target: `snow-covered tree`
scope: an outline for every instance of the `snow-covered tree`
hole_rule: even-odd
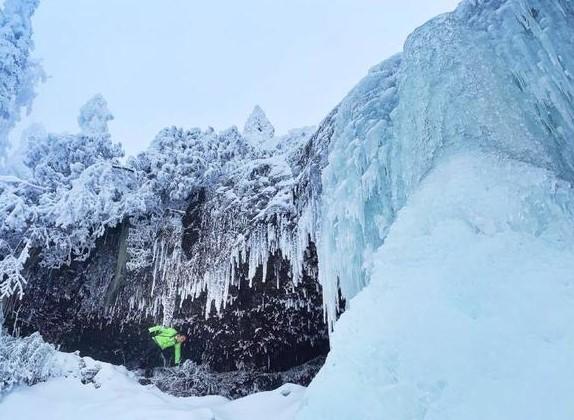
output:
[[[35,333],[30,336],[23,338],[17,338],[3,333],[0,328],[0,398],[15,386],[24,384],[28,385],[32,385],[45,380],[52,376],[55,370],[54,361],[56,354],[56,349],[51,344],[45,343],[39,333]]]
[[[22,272],[31,248],[41,249],[42,264],[51,267],[56,267],[87,256],[107,226],[114,226],[127,216],[143,206],[135,193],[139,185],[137,176],[133,170],[125,170],[119,166],[119,158],[124,155],[121,146],[112,142],[106,123],[112,118],[102,97],[98,95],[82,107],[78,121],[82,130],[81,134],[47,135],[30,138],[24,161],[31,173],[31,178],[25,181],[14,177],[4,177],[0,183],[0,297],[22,292]]]
[[[24,161],[30,175],[25,181],[14,177],[0,181],[0,297],[22,292],[22,273],[29,255],[35,255],[44,267],[57,268],[88,257],[107,228],[129,222],[127,268],[132,272],[153,265],[153,273],[162,273],[160,284],[170,286],[168,291],[158,289],[158,295],[166,293],[161,303],[167,317],[175,298],[175,278],[201,279],[209,269],[208,277],[224,285],[231,266],[247,256],[246,249],[258,246],[250,255],[250,277],[269,252],[277,249],[275,238],[267,242],[264,224],[277,222],[279,214],[293,213],[291,190],[294,180],[289,157],[292,150],[303,143],[311,131],[293,133],[270,142],[275,132],[258,106],[246,127],[246,135],[252,135],[251,142],[234,127],[224,131],[166,128],[157,135],[148,150],[122,164],[120,159],[123,155],[121,146],[112,141],[107,124],[113,118],[102,95],[97,95],[82,107],[78,121],[81,131],[77,134],[45,134],[40,130],[35,130],[28,141]],[[181,253],[183,219],[190,207],[206,202],[201,210],[218,222],[212,226],[213,232],[190,257]],[[255,239],[245,242],[256,224],[258,231]],[[232,253],[238,245],[243,250],[241,255]],[[204,258],[207,248],[215,257]],[[253,142],[254,136],[266,143]],[[181,270],[189,272],[186,276],[179,275]]]
[[[108,109],[107,103],[101,94],[97,94],[81,107],[78,122],[83,134],[90,136],[90,135],[95,136],[107,135],[109,133],[108,126],[108,122],[114,118]]]
[[[148,181],[144,188],[154,194],[166,207],[177,207],[183,205],[185,200],[198,188],[212,185],[225,174],[229,172],[248,156],[253,156],[254,150],[234,127],[221,133],[215,133],[212,128],[205,131],[198,129],[184,130],[173,127],[161,131],[154,140],[149,150],[130,160],[129,165],[135,170],[142,173]]]
[[[96,95],[81,108],[78,120],[82,132],[78,134],[51,134],[41,137],[32,137],[29,142],[24,164],[31,169],[36,183],[53,191],[62,188],[69,190],[74,179],[78,178],[85,169],[99,162],[106,161],[117,163],[119,158],[123,156],[123,151],[120,144],[114,144],[108,131],[107,122],[113,118],[107,108],[107,104],[101,95]]]
[[[31,178],[31,170],[23,163],[28,149],[30,139],[46,137],[47,136],[47,132],[44,126],[39,123],[33,123],[23,129],[20,135],[20,139],[17,141],[13,139],[11,147],[5,160],[4,166],[0,170],[4,174],[14,176],[24,179],[28,179]]]
[[[21,297],[23,293],[23,286],[26,282],[26,281],[22,274],[25,264],[29,256],[29,243],[27,243],[22,250],[20,250],[19,255],[7,254],[0,262],[0,271],[6,279],[0,283],[0,296],[9,296],[16,293]]]
[[[90,359],[81,358],[77,353],[64,353],[57,351],[53,345],[44,341],[41,335],[37,332],[25,337],[15,337],[8,334],[0,328],[0,399],[15,387],[23,385],[33,385],[57,377],[67,377],[78,378],[84,384],[94,382],[94,378],[101,366]],[[2,315],[0,306],[0,325],[2,325]]]
[[[263,110],[257,105],[256,105],[246,121],[243,132],[243,136],[254,146],[260,146],[272,139],[275,133],[275,129],[268,119]]]
[[[31,58],[30,53],[33,48],[31,18],[40,0],[5,0],[3,9],[0,13],[0,166],[3,165],[8,144],[8,134],[20,117],[20,111],[22,107],[30,107],[35,94],[34,88],[39,79],[43,78],[43,73],[38,63]]]

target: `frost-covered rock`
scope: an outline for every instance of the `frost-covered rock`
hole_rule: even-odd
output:
[[[315,376],[324,363],[324,357],[319,357],[310,361],[285,371],[275,372],[267,372],[250,369],[236,370],[221,372],[217,372],[210,369],[205,365],[198,365],[188,360],[177,368],[157,368],[149,378],[141,377],[139,383],[152,383],[165,392],[180,397],[213,395],[217,395],[232,399],[243,397],[257,392],[274,390],[287,383],[307,386]]]
[[[312,129],[295,130],[282,137],[281,147],[271,149],[252,146],[235,128],[223,131],[171,128],[163,129],[145,152],[121,164],[121,148],[113,142],[105,126],[109,113],[102,99],[95,98],[83,107],[79,121],[83,129],[80,134],[48,135],[31,138],[26,161],[31,173],[29,180],[14,180],[0,195],[1,208],[7,216],[2,227],[4,246],[0,247],[5,263],[6,296],[25,280],[29,281],[23,300],[11,299],[9,309],[21,308],[28,318],[26,332],[39,329],[46,338],[68,350],[81,350],[100,359],[135,367],[142,360],[141,349],[145,348],[146,326],[154,323],[173,324],[188,332],[194,344],[191,348],[193,360],[217,370],[256,369],[267,371],[290,368],[327,352],[327,336],[316,279],[314,249],[300,249],[301,258],[309,263],[292,279],[289,258],[282,254],[278,234],[297,212],[293,200],[295,162]],[[110,339],[94,341],[104,323],[109,328],[133,332]],[[21,247],[27,244],[34,259],[17,264]],[[20,319],[10,314],[7,321],[14,329]]]

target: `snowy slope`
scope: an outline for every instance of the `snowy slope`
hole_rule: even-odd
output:
[[[0,419],[20,418],[30,420],[74,420],[80,418],[84,420],[116,419],[135,420],[168,418],[172,419],[201,420],[266,420],[272,418],[278,420],[292,420],[299,407],[304,388],[296,385],[287,384],[276,390],[254,394],[247,397],[232,401],[216,396],[179,398],[165,394],[153,386],[143,386],[124,368],[102,363],[92,362],[102,367],[93,379],[93,383],[84,384],[77,378],[54,378],[31,387],[21,387],[8,394],[0,404]]]

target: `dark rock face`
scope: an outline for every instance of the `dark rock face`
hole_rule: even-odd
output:
[[[246,267],[238,267],[238,282],[230,287],[225,309],[218,315],[213,308],[205,317],[206,295],[205,291],[195,298],[177,299],[172,325],[189,336],[183,350],[183,356],[216,372],[236,371],[265,372],[284,371],[327,353],[328,349],[327,329],[323,321],[320,290],[314,271],[310,268],[296,288],[290,280],[289,265],[279,254],[269,258],[266,280],[262,279],[262,267],[259,268],[251,286],[246,279]],[[63,351],[79,350],[83,354],[100,360],[133,367],[145,367],[143,352],[149,341],[147,327],[161,322],[160,314],[152,315],[150,308],[137,308],[127,302],[130,297],[145,293],[150,288],[151,274],[126,272],[122,249],[130,228],[127,223],[109,231],[99,241],[95,250],[86,262],[73,262],[70,266],[46,272],[37,262],[29,267],[28,278],[33,279],[28,285],[23,300],[12,300],[9,304],[6,323],[16,333],[27,334],[38,330],[47,341],[60,345]],[[315,250],[311,246],[307,253],[307,267],[316,267]],[[183,243],[200,239],[191,228]],[[188,226],[195,220],[192,207],[185,218]]]
[[[251,287],[244,278],[238,286],[231,286],[227,306],[220,316],[214,313],[205,321],[203,314],[204,298],[193,300],[187,298],[176,312],[175,318],[182,331],[186,331],[190,339],[191,359],[200,361],[218,371],[226,371],[238,369],[260,369],[266,371],[279,371],[288,369],[328,352],[327,330],[322,318],[321,297],[319,287],[313,278],[305,276],[303,283],[295,287],[288,279],[288,264],[277,255],[270,259],[269,265],[279,271],[279,281],[269,280],[262,282],[260,269]],[[195,314],[192,318],[185,315],[187,313]]]

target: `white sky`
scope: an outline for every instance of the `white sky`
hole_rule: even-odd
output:
[[[32,114],[21,122],[13,136],[32,123],[41,123],[49,132],[77,131],[76,117],[80,106],[95,93],[103,93],[115,118],[110,127],[115,141],[121,141],[129,155],[143,150],[161,128],[174,125],[190,128],[212,126],[219,130],[235,124],[242,129],[244,121],[256,103],[262,107],[280,135],[290,128],[317,124],[367,72],[368,68],[400,50],[407,35],[431,17],[454,8],[459,0],[211,0],[42,0],[34,19],[35,56],[41,58],[49,79],[39,89]]]

